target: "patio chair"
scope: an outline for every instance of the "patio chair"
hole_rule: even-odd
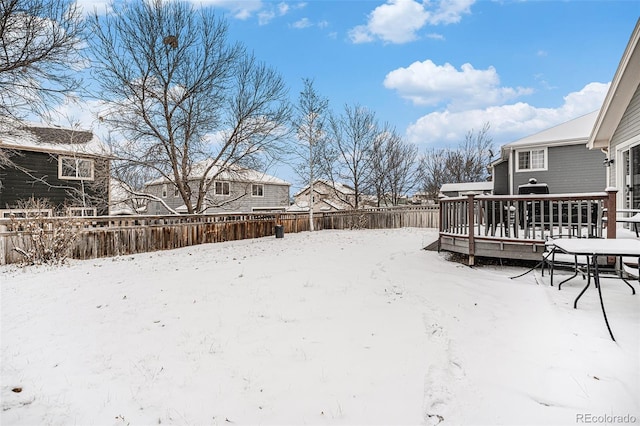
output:
[[[636,214],[630,217],[620,218],[616,218],[616,221],[619,222],[633,224],[633,226],[637,239],[639,236],[638,224],[640,223],[640,213],[636,213]]]
[[[541,268],[543,277],[545,267],[549,269],[550,273],[550,285],[553,286],[554,278],[554,268],[572,269],[575,273],[558,284],[558,290],[561,289],[562,284],[576,277],[580,273],[583,279],[590,279],[589,269],[590,261],[588,256],[569,255],[555,249],[554,239],[565,238],[582,238],[569,234],[559,234],[555,235],[550,235],[545,242],[545,251],[542,262]]]

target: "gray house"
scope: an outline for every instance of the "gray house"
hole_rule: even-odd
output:
[[[339,211],[351,209],[355,202],[355,193],[354,189],[345,184],[322,179],[318,179],[313,183],[314,201],[313,212],[318,212]],[[310,187],[308,184],[294,195],[294,203],[287,209],[292,212],[301,211],[309,211],[309,197]]]
[[[91,216],[108,214],[109,199],[110,157],[106,148],[98,138],[90,131],[49,126],[37,123],[16,123],[0,122],[0,155],[8,159],[8,164],[0,164],[0,217],[25,216],[37,213],[46,215]]]
[[[289,204],[289,197],[290,183],[276,177],[254,170],[236,167],[231,170],[219,171],[215,166],[208,174],[215,177],[207,194],[206,207],[204,213],[241,213],[285,211]],[[147,208],[148,214],[161,215],[173,213],[166,208],[165,204],[178,213],[187,213],[187,208],[175,185],[165,178],[159,178],[146,184],[145,192],[156,199],[149,202]],[[193,191],[196,192],[197,182],[202,176],[196,171],[193,175]],[[204,165],[195,165],[194,170],[204,169]],[[196,203],[195,198],[192,203]]]
[[[606,170],[609,163],[604,163],[606,155],[599,150],[589,150],[586,145],[599,112],[596,111],[502,146],[499,159],[491,163],[495,195],[517,195],[519,186],[525,185],[532,179],[548,185],[549,193],[556,194],[600,192],[606,188]]]
[[[607,169],[607,186],[614,187],[618,190],[617,199],[617,209],[640,209],[640,49],[639,45],[640,35],[640,19],[639,19],[627,45],[595,123],[587,144],[588,148],[597,152],[601,151],[607,153],[607,163],[611,164]]]

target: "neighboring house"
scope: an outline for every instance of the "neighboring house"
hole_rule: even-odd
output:
[[[612,81],[604,102],[587,143],[588,148],[596,152],[605,152],[607,156],[607,162],[610,166],[607,170],[607,186],[614,187],[618,190],[617,199],[617,209],[627,208],[640,209],[640,48],[639,44],[640,36],[640,18],[631,36]]]
[[[599,112],[596,111],[502,146],[500,158],[491,164],[494,184],[493,191],[495,195],[518,195],[518,187],[527,184],[532,178],[541,184],[548,184],[550,194],[601,192],[606,188],[606,168],[602,165],[606,156],[598,150],[588,150],[586,144]]]
[[[313,183],[314,203],[314,212],[322,212],[348,210],[355,204],[355,193],[354,189],[345,184],[330,181],[323,179],[318,179]],[[310,186],[306,186],[299,191],[294,196],[294,203],[287,211],[309,211],[309,200]]]
[[[416,192],[411,198],[411,203],[415,205],[426,204],[433,204],[434,202],[429,193],[425,192]]]
[[[7,217],[11,214],[18,216],[28,215],[29,206],[38,200],[45,200],[50,207],[45,214],[51,215],[67,215],[90,216],[108,214],[110,160],[105,147],[95,135],[90,131],[45,126],[40,124],[22,123],[10,126],[6,123],[0,123],[0,150],[9,158],[9,164],[0,165],[0,217]]]
[[[135,193],[128,184],[112,177],[110,185],[110,196],[109,215],[115,216],[122,215],[128,215],[145,214],[147,209],[147,199],[132,194]]]
[[[440,194],[441,197],[456,197],[472,193],[478,195],[488,195],[493,193],[493,182],[489,181],[484,182],[451,183],[441,185]]]
[[[290,183],[278,178],[254,170],[235,167],[232,171],[221,171],[215,167],[208,173],[214,180],[207,194],[208,201],[204,213],[235,212],[240,213],[263,212],[285,211],[289,204],[289,193]],[[145,192],[163,201],[162,202],[150,200],[147,206],[147,214],[162,215],[172,213],[161,203],[163,202],[178,213],[187,213],[187,208],[175,185],[166,179],[160,178],[146,184]],[[197,191],[197,181],[202,178],[202,174],[208,163],[205,162],[195,165],[192,180],[193,196],[192,205],[196,205]]]

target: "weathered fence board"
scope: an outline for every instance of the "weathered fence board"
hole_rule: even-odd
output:
[[[86,259],[124,255],[185,247],[193,245],[262,237],[274,235],[275,224],[284,226],[285,234],[309,231],[309,218],[307,213],[273,213],[269,214],[259,214],[156,216],[102,217],[76,218],[73,223],[78,236],[71,249],[70,258]],[[439,218],[438,207],[385,208],[314,214],[314,226],[315,230],[332,229],[380,229],[406,227],[439,228]],[[17,263],[23,258],[14,248],[30,249],[30,235],[20,230],[22,225],[30,219],[0,219],[0,264]],[[69,220],[62,218],[38,219],[49,234],[54,229],[56,221]]]

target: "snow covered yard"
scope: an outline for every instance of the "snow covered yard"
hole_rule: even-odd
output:
[[[576,311],[571,304],[584,283],[579,278],[564,285],[562,291],[548,286],[548,278],[533,273],[512,281],[508,278],[525,270],[517,267],[470,267],[447,261],[445,255],[420,249],[437,238],[436,230],[399,229],[374,231],[325,231],[190,247],[184,249],[108,259],[77,261],[60,268],[1,268],[1,424],[130,425],[283,424],[581,424],[594,417],[623,416],[640,423],[640,295],[632,296],[624,283],[605,279],[602,292],[617,342],[610,341],[594,289],[588,290]]]

